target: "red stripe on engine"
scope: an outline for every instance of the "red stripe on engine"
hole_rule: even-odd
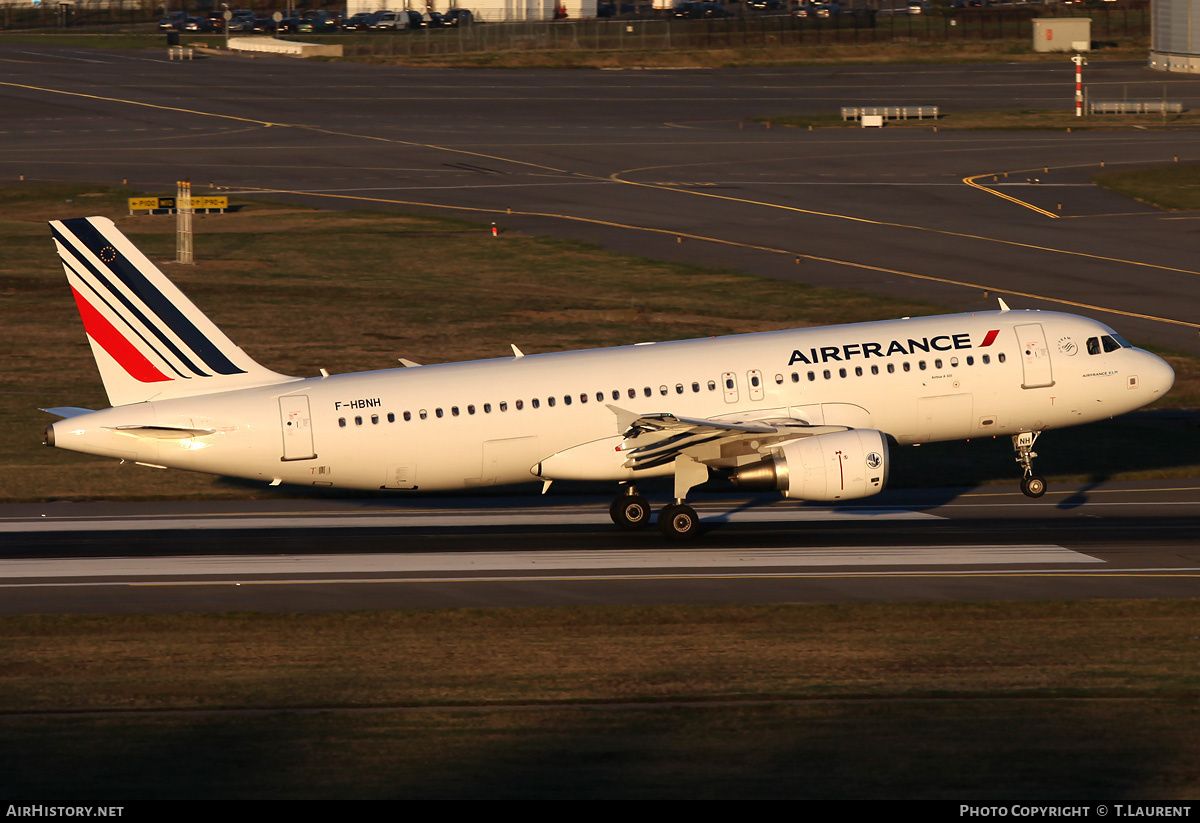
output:
[[[86,333],[94,340],[133,378],[143,383],[168,381],[172,379],[156,368],[146,357],[76,290],[71,289],[84,324]]]
[[[991,345],[999,334],[999,330],[990,330],[986,335],[979,347],[987,347]]]

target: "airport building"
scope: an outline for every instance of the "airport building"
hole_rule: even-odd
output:
[[[576,20],[595,17],[597,12],[597,0],[393,0],[389,3],[378,0],[347,0],[347,16],[360,12],[373,12],[384,8],[395,11],[410,10],[421,12],[445,12],[454,8],[468,9],[475,20],[487,22],[507,22],[548,21],[558,19]]]
[[[1200,72],[1200,3],[1195,0],[1156,0],[1151,5],[1151,46],[1148,65],[1158,70],[1188,72]]]

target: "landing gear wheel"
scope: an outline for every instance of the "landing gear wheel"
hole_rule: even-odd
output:
[[[610,516],[616,525],[625,530],[638,530],[650,524],[651,508],[647,500],[639,495],[623,495],[614,500],[610,508]]]
[[[694,537],[699,533],[700,523],[697,513],[689,506],[685,504],[670,504],[661,510],[658,517],[658,525],[663,535],[670,539],[677,540],[684,540]]]
[[[1046,492],[1046,484],[1044,478],[1036,475],[1026,475],[1021,482],[1021,491],[1027,496],[1033,498],[1039,498]]]

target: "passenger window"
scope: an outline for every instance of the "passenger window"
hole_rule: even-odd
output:
[[[570,395],[565,395],[563,399],[564,404],[567,405],[571,405],[572,401],[572,396]]]
[[[707,386],[709,391],[715,391],[716,387],[715,381],[709,380]]]
[[[403,418],[406,422],[411,421],[411,412],[406,410],[403,414]]]
[[[889,363],[888,365],[887,363],[887,372],[892,375],[895,371],[895,366],[893,363]]]
[[[524,405],[522,400],[519,399],[515,401],[515,408],[518,410],[522,410]]]
[[[632,399],[636,397],[636,391],[633,387],[629,388],[627,393],[629,398]]]
[[[807,374],[809,382],[815,381],[816,377],[815,372],[811,371]]]
[[[503,412],[507,412],[507,401],[501,401],[499,404],[499,411]]]
[[[346,425],[346,418],[342,417],[343,418],[339,418],[339,426],[341,427],[345,427]]]
[[[910,365],[907,361],[902,364],[902,367],[903,371],[907,372],[911,370],[911,366]]]
[[[784,381],[784,376],[781,374],[776,374],[775,378],[775,382],[778,384],[782,384]]]
[[[376,414],[372,414],[371,417],[371,421],[373,425],[377,425],[379,422],[379,416]]]
[[[847,371],[845,368],[841,368],[840,367],[839,372],[840,377],[845,378],[847,375]]]
[[[357,426],[361,426],[363,422],[363,420],[361,416],[357,416],[353,419],[355,419],[355,423]]]
[[[831,374],[830,370],[826,369],[823,373],[824,378],[828,380],[829,379],[831,378]]]
[[[998,362],[1002,363],[1006,362],[1006,354],[1004,353],[999,353],[997,358]]]
[[[395,421],[395,414],[390,412],[389,412],[387,416],[387,419],[389,423],[394,423]]]
[[[879,373],[879,367],[876,365],[872,365],[871,368],[871,374],[874,375],[878,375]]]
[[[536,409],[540,407],[540,402],[538,398],[533,398],[531,401],[532,408]]]
[[[684,392],[684,388],[683,384],[676,384],[675,390],[676,389],[676,394],[683,394]]]
[[[857,376],[861,376],[863,375],[863,371],[862,367],[856,367],[855,370],[855,375]]]
[[[692,385],[692,391],[697,394],[700,390],[700,386],[698,382],[693,382]]]
[[[583,403],[587,403],[588,401],[588,395],[585,393],[581,393],[580,398],[580,402]]]
[[[452,407],[451,411],[452,415],[456,417],[460,415],[459,407],[455,406],[456,407]]]
[[[474,415],[476,412],[476,407],[472,404],[468,405],[467,409],[469,415]]]
[[[439,407],[435,409],[435,414],[437,418],[442,418],[444,415],[443,409]]]
[[[491,413],[492,409],[492,407],[490,403],[486,403],[483,405],[483,409],[485,413]]]
[[[552,396],[548,398],[547,402],[549,407],[554,407],[556,404],[556,398]]]
[[[427,419],[427,410],[423,409],[422,408],[419,412],[419,417],[423,420]]]
[[[982,363],[985,364],[989,364],[990,362],[990,355],[983,355],[982,358]]]
[[[651,387],[647,386],[645,387],[644,388],[644,394],[647,398],[652,396],[652,391]]]
[[[934,363],[934,367],[937,369],[941,369],[943,365],[943,361],[939,358],[940,359],[935,359]]]
[[[918,362],[918,368],[921,370],[926,370],[927,365],[926,361],[922,360]]]

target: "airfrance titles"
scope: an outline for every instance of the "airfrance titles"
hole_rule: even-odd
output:
[[[909,338],[905,340],[896,339],[888,342],[871,342],[853,343],[840,346],[826,346],[804,350],[794,349],[787,365],[801,363],[811,365],[834,361],[848,361],[855,358],[888,357],[895,355],[912,355],[919,351],[927,352],[940,352],[973,348],[969,333],[961,333],[950,335],[939,335],[931,338],[925,337],[919,339]],[[997,329],[987,333],[980,347],[990,346],[998,333]]]

